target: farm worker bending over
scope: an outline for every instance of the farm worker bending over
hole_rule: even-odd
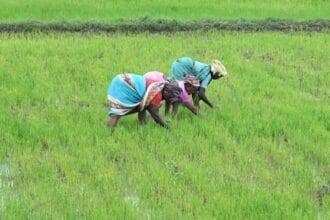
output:
[[[197,93],[193,94],[194,98],[194,101],[197,106],[199,105],[199,100],[202,99],[205,103],[211,107],[213,107],[213,105],[208,99],[205,94],[205,90],[208,85],[212,79],[215,80],[223,77],[227,75],[227,71],[223,65],[219,60],[213,60],[211,64],[207,64],[196,61],[188,57],[182,57],[173,62],[171,66],[171,76],[176,79],[183,80],[186,76],[191,75],[196,77],[200,82],[200,86]]]
[[[198,109],[195,107],[193,103],[190,95],[195,93],[197,92],[199,87],[200,87],[200,83],[198,79],[196,77],[188,75],[183,79],[185,80],[176,80],[178,83],[182,91],[181,91],[178,102],[171,103],[167,102],[165,104],[165,114],[167,114],[171,112],[172,109],[172,116],[175,116],[178,110],[178,107],[180,103],[181,103],[193,113],[196,114],[198,113]]]
[[[173,107],[173,113],[172,111],[173,117],[177,112],[179,103],[180,104],[181,103],[191,111],[195,114],[197,114],[198,110],[193,104],[191,100],[190,94],[196,93],[200,85],[199,81],[196,77],[192,76],[187,76],[183,81],[181,80],[176,80],[178,84],[181,89],[181,91],[177,101],[175,102],[170,103],[169,101],[166,101],[165,109],[165,113],[168,114],[171,108]],[[154,72],[149,72],[144,75],[144,77],[157,81],[162,80],[167,78],[162,73],[153,71]]]
[[[112,80],[108,90],[108,102],[110,107],[109,114],[108,126],[112,128],[116,126],[118,121],[121,116],[133,113],[138,112],[138,118],[141,123],[146,123],[146,111],[148,111],[152,117],[157,123],[166,128],[170,128],[159,115],[159,110],[162,100],[165,100],[170,103],[176,102],[179,98],[181,90],[178,84],[175,80],[166,80],[161,72],[154,72],[148,76],[144,76],[133,74],[128,74],[126,73],[118,75]]]

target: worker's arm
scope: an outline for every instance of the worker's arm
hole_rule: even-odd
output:
[[[213,108],[213,104],[209,101],[205,94],[205,88],[201,87],[200,86],[198,93],[199,96],[201,100],[202,100],[208,105],[212,108]]]
[[[193,113],[196,115],[198,114],[198,108],[195,106],[194,106],[192,102],[186,102],[182,104],[187,108]]]
[[[170,102],[166,101],[165,102],[165,115],[168,115],[170,112],[171,105]]]
[[[173,108],[172,113],[172,117],[173,117],[177,114],[179,105],[179,102],[176,102],[172,104]]]
[[[164,121],[159,114],[159,107],[158,107],[154,105],[150,104],[147,108],[147,109],[151,116],[154,120],[155,122],[159,124],[163,127],[169,129],[169,127]]]

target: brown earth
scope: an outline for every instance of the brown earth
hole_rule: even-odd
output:
[[[247,21],[243,20],[235,21],[203,21],[181,22],[173,20],[156,20],[141,19],[137,20],[122,21],[117,23],[83,22],[18,22],[8,23],[0,22],[0,32],[10,33],[39,32],[80,32],[103,33],[114,33],[119,32],[130,33],[151,32],[149,33],[168,32],[188,31],[203,30],[234,31],[258,32],[265,31],[328,31],[330,28],[330,20],[322,20],[304,21],[300,22],[296,21],[280,20]]]

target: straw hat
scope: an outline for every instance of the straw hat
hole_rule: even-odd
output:
[[[214,74],[218,74],[224,76],[226,76],[228,74],[224,65],[218,60],[213,60],[211,64],[211,70]]]

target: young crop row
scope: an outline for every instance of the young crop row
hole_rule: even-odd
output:
[[[330,89],[329,59],[330,43],[328,33],[282,33],[189,32],[172,34],[105,35],[55,34],[0,34],[0,218],[108,218],[212,218],[328,218],[330,214],[328,194],[322,194],[322,204],[317,193],[329,180],[329,151],[330,127],[329,105]],[[175,119],[167,118],[172,129],[168,131],[150,122],[144,126],[139,126],[136,114],[123,118],[115,131],[111,132],[106,126],[107,113],[106,92],[108,84],[115,74],[126,72],[142,74],[151,70],[158,70],[168,74],[171,62],[180,56],[188,56],[208,63],[215,58],[221,59],[229,71],[229,78],[211,83],[207,93],[211,100],[216,102],[216,108],[212,109],[202,105],[201,114],[196,117],[182,108]]]

